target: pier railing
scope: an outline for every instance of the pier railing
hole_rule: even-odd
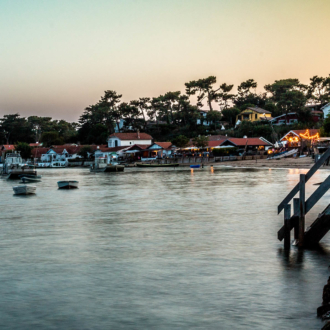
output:
[[[284,248],[289,250],[291,243],[290,233],[293,228],[294,230],[294,237],[299,246],[299,247],[310,246],[319,242],[314,241],[316,237],[323,237],[330,228],[330,214],[322,213],[322,222],[319,220],[320,216],[316,219],[306,235],[305,228],[305,216],[314,206],[320,199],[330,188],[330,174],[327,178],[314,192],[308,199],[306,202],[305,197],[305,186],[308,181],[315,173],[327,160],[330,156],[330,147],[327,150],[306,174],[300,174],[300,180],[297,184],[278,206],[278,214],[284,209],[284,224],[278,232],[278,238],[281,242],[284,238]],[[289,204],[293,199],[293,214],[291,217],[291,205]],[[320,231],[325,234],[323,236],[317,233],[312,231]],[[298,194],[299,192],[299,198],[293,198]],[[318,222],[317,226],[314,224]]]

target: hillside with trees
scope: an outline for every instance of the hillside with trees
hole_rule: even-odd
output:
[[[49,117],[30,116],[26,118],[16,114],[4,115],[0,120],[0,144],[14,144],[20,142],[42,142],[46,145],[59,144],[71,142],[86,144],[104,144],[108,136],[116,131],[134,131],[139,130],[149,133],[158,141],[172,140],[184,144],[185,138],[194,138],[202,135],[219,134],[237,137],[246,135],[251,137],[262,136],[272,141],[291,129],[304,128],[319,128],[321,123],[312,123],[310,109],[305,105],[318,103],[319,107],[330,102],[330,76],[326,77],[315,76],[311,78],[309,85],[304,85],[297,79],[287,79],[277,80],[270,84],[265,85],[263,92],[257,93],[258,83],[253,79],[249,79],[238,85],[236,95],[233,91],[234,85],[223,82],[219,83],[214,75],[184,83],[185,93],[178,91],[169,91],[161,95],[153,97],[143,97],[125,103],[122,99],[122,95],[113,90],[107,90],[96,104],[87,106],[80,117],[78,123],[70,123],[63,120],[54,120]],[[299,116],[299,124],[287,126],[285,125],[272,128],[268,121],[250,122],[243,122],[235,128],[236,116],[248,107],[257,107],[270,111],[273,117],[294,112]],[[210,122],[209,126],[203,125],[205,121]],[[322,132],[329,131],[327,126]],[[202,108],[207,115],[202,115]]]

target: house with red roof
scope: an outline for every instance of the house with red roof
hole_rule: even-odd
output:
[[[213,149],[229,147],[235,147],[241,150],[246,150],[246,151],[251,153],[255,153],[259,151],[264,151],[273,146],[273,144],[262,137],[256,138],[237,138],[227,137],[224,139],[216,140],[212,141],[208,141],[208,146],[205,148],[209,151],[212,151]],[[185,149],[195,149],[194,145],[191,147]]]
[[[147,149],[149,152],[149,158],[159,157],[160,158],[164,157],[168,157],[173,153],[176,148],[171,142],[154,142],[154,143],[147,148]]]
[[[140,133],[138,130],[137,132],[123,133],[114,133],[108,137],[108,147],[110,148],[114,147],[127,146],[131,146],[136,144],[145,145],[151,145],[152,143],[152,136],[146,133]]]
[[[33,148],[42,147],[43,145],[43,143],[35,142],[37,143],[30,143],[29,146]]]
[[[9,151],[13,151],[15,150],[15,146],[13,145],[2,145],[0,148],[0,161],[4,161],[2,159],[3,155],[5,155],[5,153]]]

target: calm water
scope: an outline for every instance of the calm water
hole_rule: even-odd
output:
[[[276,207],[298,180],[299,170],[266,170],[219,168],[198,170],[182,169],[158,170],[127,168],[123,174],[92,174],[86,169],[39,170],[44,180],[37,184],[37,195],[29,197],[13,196],[12,186],[17,182],[0,180],[1,227],[0,236],[0,329],[320,329],[323,323],[316,318],[316,308],[321,304],[322,290],[329,275],[330,253],[330,236],[323,240],[323,251],[307,251],[300,253],[294,248],[288,256],[283,253],[282,244],[277,239],[277,231],[283,223],[282,215],[276,216]],[[79,180],[79,190],[57,190],[56,181],[64,179]],[[322,171],[317,173],[308,185],[307,196],[315,187],[310,183],[321,182],[330,172]],[[329,192],[310,215],[309,221],[329,203]]]

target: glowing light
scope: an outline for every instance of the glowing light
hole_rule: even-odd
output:
[[[319,139],[319,135],[317,132],[315,135],[311,136],[309,131],[308,128],[304,134],[300,133],[302,134],[298,134],[303,138],[309,140],[315,139],[317,140]]]

